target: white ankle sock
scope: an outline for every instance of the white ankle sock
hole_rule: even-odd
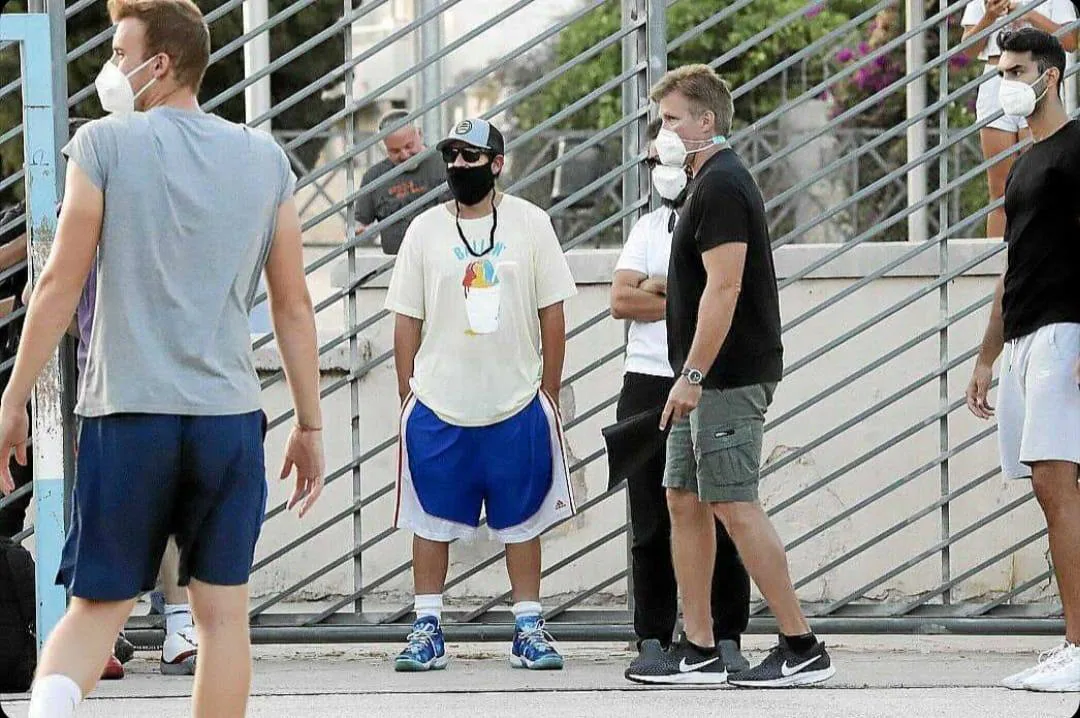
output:
[[[36,679],[33,685],[29,709],[28,718],[73,718],[75,714],[75,709],[82,699],[82,694],[80,686],[67,676],[59,674],[53,674]]]
[[[190,604],[167,604],[165,607],[166,629],[167,635],[174,634],[182,630],[193,626],[193,620],[191,612]]]
[[[441,624],[441,615],[443,607],[443,598],[442,594],[429,594],[425,595],[416,595],[414,599],[414,610],[418,619],[425,617],[435,617]]]
[[[514,603],[512,609],[515,619],[519,619],[524,616],[542,616],[542,604],[537,601],[522,601]]]

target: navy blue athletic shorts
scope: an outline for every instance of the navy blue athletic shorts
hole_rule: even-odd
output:
[[[127,600],[154,588],[168,538],[174,534],[180,551],[180,585],[187,585],[191,578],[211,585],[232,586],[247,584],[266,507],[267,492],[263,446],[266,428],[265,413],[258,411],[246,414],[221,416],[188,416],[145,414],[116,414],[82,420],[71,521],[57,580],[74,596],[91,600]]]

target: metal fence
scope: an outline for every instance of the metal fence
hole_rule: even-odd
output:
[[[957,79],[949,65],[978,38],[957,44],[955,24],[967,3],[881,0],[841,16],[802,0],[735,0],[720,8],[691,0],[579,0],[552,14],[548,1],[346,0],[315,26],[298,23],[317,9],[314,0],[258,1],[199,1],[214,29],[245,11],[245,23],[230,37],[215,36],[214,66],[247,52],[247,71],[202,97],[205,109],[222,111],[245,96],[243,120],[273,130],[296,168],[320,333],[330,466],[326,494],[314,516],[300,524],[275,500],[270,508],[253,576],[252,635],[262,642],[398,640],[411,609],[409,543],[390,526],[397,405],[392,383],[391,317],[380,305],[393,260],[371,247],[377,226],[358,233],[350,208],[359,197],[394,182],[401,168],[361,187],[360,173],[380,156],[380,143],[396,126],[374,131],[374,118],[402,102],[431,140],[463,113],[477,112],[508,127],[510,166],[505,188],[547,207],[576,266],[600,262],[651,202],[643,164],[649,88],[674,60],[695,52],[723,74],[733,73],[784,36],[803,38],[733,89],[737,109],[753,101],[754,115],[741,114],[733,140],[764,189],[777,253],[807,242],[827,243],[780,279],[787,361],[784,385],[768,420],[762,496],[788,547],[797,588],[819,632],[1059,632],[1062,624],[1044,553],[1046,532],[1027,487],[1004,486],[996,466],[993,427],[977,426],[957,410],[976,349],[976,327],[989,309],[991,284],[976,278],[999,259],[1001,244],[956,245],[957,238],[978,237],[989,210],[982,179],[987,167],[1008,154],[984,160],[976,144],[981,124],[953,118],[989,76],[978,72]],[[621,325],[609,318],[603,284],[583,281],[582,294],[568,306],[568,363],[563,402],[580,513],[545,536],[545,590],[549,623],[560,639],[622,639],[630,637],[625,500],[621,488],[609,492],[599,428],[612,421],[624,345]],[[453,546],[447,631],[454,640],[503,638],[508,592],[500,587],[502,548],[485,540]],[[101,0],[47,6],[67,62],[108,58],[109,27],[72,29],[81,13],[100,10]],[[269,334],[254,338],[270,418],[269,463],[273,464],[291,417]],[[65,112],[91,97],[87,77],[57,61],[59,132],[66,137]],[[832,60],[840,47],[898,8],[907,21],[844,64]],[[723,36],[765,6],[776,16],[728,48],[703,40]],[[899,56],[910,70],[847,94],[856,77]],[[343,52],[331,66],[298,83],[291,74],[328,43]],[[904,109],[893,123],[871,128],[862,121],[902,98]],[[134,617],[130,635],[148,643],[158,634],[155,618]],[[299,127],[276,124],[313,103],[323,107]],[[856,257],[877,257],[855,275],[829,271]],[[542,118],[525,112],[557,89],[563,93]],[[0,149],[21,142],[22,125],[0,128]],[[767,608],[757,602],[750,630],[772,630]],[[19,96],[19,78],[0,78],[0,100]],[[0,192],[23,181],[22,169],[0,180]],[[896,239],[889,254],[866,254],[883,239]],[[596,36],[571,53],[568,36]],[[984,33],[996,32],[1024,12],[1019,9]],[[584,163],[586,180],[567,180]],[[380,222],[402,221],[409,207]],[[817,81],[804,68],[826,68]]]

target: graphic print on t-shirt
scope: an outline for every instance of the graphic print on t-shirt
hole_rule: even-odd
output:
[[[495,332],[498,328],[501,289],[497,271],[491,260],[483,259],[467,263],[462,284],[464,289],[465,303],[469,326],[465,334],[472,335],[489,334]]]

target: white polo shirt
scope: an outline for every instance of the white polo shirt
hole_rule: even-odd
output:
[[[641,217],[633,227],[625,243],[615,269],[633,271],[651,277],[667,277],[672,237],[669,227],[673,227],[672,216],[675,211],[667,207],[662,207]],[[667,328],[664,319],[653,322],[631,321],[629,331],[624,372],[628,372],[667,377],[674,377],[668,357]]]

